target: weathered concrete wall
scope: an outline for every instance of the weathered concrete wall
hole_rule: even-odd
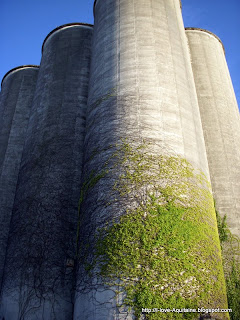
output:
[[[111,148],[125,138],[137,144],[141,143],[144,139],[158,147],[152,150],[155,155],[159,152],[166,155],[178,155],[186,159],[197,169],[201,170],[209,177],[207,160],[200,115],[191,66],[190,58],[178,0],[149,1],[141,0],[97,0],[95,4],[95,20],[93,42],[93,49],[90,78],[88,105],[86,121],[86,135],[84,145],[84,175],[87,180],[93,171],[98,171],[113,152]],[[96,277],[92,281],[84,272],[84,267],[80,260],[79,266],[78,281],[74,315],[75,320],[135,319],[133,315],[127,312],[119,312],[112,288],[107,289]],[[98,182],[89,189],[82,205],[81,230],[82,241],[93,238],[97,229],[105,226],[106,221],[110,222],[125,212],[126,206],[120,204],[105,206],[115,178],[114,174],[109,178],[102,177]]]
[[[195,167],[200,169],[207,175],[209,175],[200,117],[192,72],[183,24],[179,1],[167,1],[139,4],[133,1],[127,5],[123,1],[120,5],[115,1],[104,4],[100,1],[95,1],[95,7],[94,46],[92,64],[92,72],[89,99],[89,105],[92,110],[91,116],[97,109],[99,99],[114,91],[117,98],[132,100],[129,104],[132,108],[125,107],[129,113],[126,118],[136,117],[134,123],[130,121],[131,131],[139,132],[139,136],[147,136],[148,130],[152,140],[161,140],[162,145],[167,146],[168,152],[181,155],[189,160]],[[90,124],[97,131],[101,123],[95,120]],[[118,131],[122,130],[125,134],[126,125],[118,125]],[[142,107],[134,108],[140,98]],[[110,28],[111,32],[107,29],[106,24]],[[158,107],[151,107],[155,103]],[[124,113],[125,109],[118,112]],[[97,144],[101,145],[100,139]],[[115,15],[120,14],[120,18]],[[106,8],[104,13],[103,6]]]
[[[23,153],[13,212],[7,255],[3,285],[1,314],[5,319],[58,320],[68,320],[72,319],[74,276],[74,262],[76,251],[76,224],[78,213],[78,205],[83,152],[82,147],[85,130],[85,116],[87,99],[92,37],[92,25],[80,24],[65,25],[56,29],[47,36],[43,46],[43,54],[27,133],[27,137]]]
[[[9,71],[2,81],[2,87],[0,105],[0,291],[1,287],[7,242],[9,229],[18,176],[22,154],[28,123],[30,111],[35,90],[38,73],[38,66],[22,66]]]
[[[233,234],[240,236],[240,151],[239,147],[240,135],[240,130],[239,111],[226,60],[222,44],[218,38],[214,35],[205,30],[187,28],[186,33],[191,54],[192,64],[199,104],[206,146],[213,193],[216,201],[216,205],[221,216],[227,215],[227,221]]]

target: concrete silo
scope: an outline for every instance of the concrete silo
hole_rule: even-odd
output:
[[[205,305],[214,306],[217,302],[226,307],[226,298],[215,214],[212,201],[210,211],[203,209],[198,217],[197,210],[191,218],[182,217],[186,224],[180,228],[177,238],[181,239],[180,232],[190,222],[196,226],[189,229],[194,230],[197,237],[187,250],[193,250],[187,257],[196,256],[196,261],[189,264],[189,273],[184,273],[187,268],[176,266],[173,256],[166,254],[165,261],[153,263],[148,261],[165,250],[161,240],[147,252],[144,242],[150,235],[145,233],[146,229],[150,232],[155,228],[150,224],[140,235],[133,231],[136,225],[140,228],[150,216],[150,210],[143,212],[144,208],[155,205],[154,212],[175,201],[162,193],[175,187],[181,179],[179,161],[181,159],[209,177],[206,153],[200,115],[188,48],[180,9],[179,0],[95,0],[95,18],[93,44],[86,123],[86,135],[84,143],[84,177],[82,189],[79,225],[80,231],[78,279],[74,315],[75,320],[135,319],[134,315],[141,313],[140,306],[152,308],[159,305],[167,307],[174,300],[178,290],[182,305],[196,306],[195,297],[205,292],[206,296],[200,302]],[[170,165],[163,166],[164,161],[170,163],[175,161],[175,180],[168,180],[166,173]],[[190,209],[190,196],[186,187],[179,202]],[[154,169],[159,165],[161,174],[155,182],[160,187],[155,189],[153,181],[156,176]],[[145,143],[151,148],[147,158],[140,151]],[[209,277],[209,273],[218,270],[214,277],[217,281],[217,289]],[[162,231],[157,232],[155,240],[164,237],[164,226]],[[201,227],[205,230],[202,234],[208,238],[200,242]],[[125,219],[137,218],[135,225]],[[219,314],[219,319],[228,319],[228,315]],[[195,201],[201,203],[200,195],[196,193]],[[134,253],[137,260],[128,261]],[[201,251],[203,247],[208,248],[208,254]],[[167,232],[178,225],[173,223]],[[209,285],[208,289],[202,287],[204,282]],[[175,266],[171,272],[168,269],[170,265]],[[132,241],[126,240],[133,233]],[[174,214],[166,223],[174,220]],[[167,237],[174,238],[170,231]],[[189,259],[180,259],[183,264]],[[146,164],[144,173],[142,162]],[[195,229],[199,221],[202,225]],[[182,280],[176,280],[179,274]],[[130,165],[132,160],[136,167]],[[133,307],[129,312],[127,306]],[[209,267],[207,261],[213,264]]]
[[[1,287],[2,279],[9,228],[11,217],[17,182],[23,147],[24,145],[28,122],[30,112],[38,74],[39,67],[34,65],[27,65],[12,69],[5,75],[2,81],[2,86],[0,106],[0,289]]]
[[[23,153],[16,194],[9,238],[2,294],[1,315],[7,319],[30,319],[63,320],[72,319],[74,277],[76,246],[76,226],[82,166],[82,147],[85,130],[85,116],[87,99],[92,37],[92,25],[81,23],[72,23],[57,28],[48,35],[43,43],[41,64],[27,133],[27,137]]]
[[[186,28],[186,33],[188,40],[191,56],[192,64],[201,116],[206,147],[213,192],[216,202],[216,206],[221,216],[227,215],[227,222],[233,234],[240,236],[240,216],[239,212],[240,206],[240,151],[239,147],[240,135],[240,130],[239,111],[226,60],[223,46],[221,40],[214,34],[206,30],[195,28]]]

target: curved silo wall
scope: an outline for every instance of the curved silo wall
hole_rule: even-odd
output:
[[[38,73],[38,66],[22,66],[13,69],[8,72],[3,79],[2,84],[0,114],[0,287],[1,285],[4,266],[8,235],[13,206],[19,170],[22,154],[28,123],[29,116],[32,104]]]
[[[91,51],[92,25],[74,23],[59,27],[51,32],[44,41],[42,59],[27,133],[27,137],[23,153],[17,188],[9,237],[2,296],[2,315],[7,319],[72,319],[72,299],[74,283],[74,266],[76,250],[76,226],[82,166],[82,147],[85,128],[85,119]]]
[[[142,222],[146,217],[151,218],[150,211],[142,212],[143,208],[154,205],[149,198],[152,191],[158,199],[159,211],[168,202],[162,193],[178,184],[173,174],[181,180],[179,161],[185,161],[196,170],[201,170],[208,178],[209,174],[200,115],[179,1],[167,0],[158,1],[96,0],[95,5],[95,17],[87,115],[86,120],[86,135],[84,143],[84,182],[82,188],[79,226],[80,224],[79,264],[74,319],[102,320],[107,319],[134,319],[133,313],[141,312],[140,307],[135,305],[142,299],[142,309],[148,300],[167,307],[170,297],[174,299],[174,291],[181,287],[185,293],[187,283],[196,280],[196,285],[188,298],[193,302],[195,293],[201,286],[199,276],[209,280],[209,273],[218,270],[218,289],[214,292],[214,284],[210,283],[211,291],[205,288],[206,296],[201,303],[213,306],[220,295],[220,305],[226,305],[226,299],[219,243],[215,215],[212,201],[210,213],[205,211],[200,216],[196,214],[193,219],[197,226],[198,220],[202,222],[209,239],[203,241],[202,248],[206,246],[215,254],[210,267],[205,268],[198,257],[196,263],[200,272],[186,273],[180,282],[171,279],[177,271],[169,272],[164,262],[159,273],[151,266],[147,266],[148,253],[135,246],[137,240],[145,236],[133,232],[132,216],[136,215],[136,226],[142,226],[137,213],[143,213]],[[134,269],[125,259],[135,253],[140,251],[143,259],[138,263],[133,260]],[[177,199],[186,206],[190,206],[190,195],[185,194],[186,190]],[[197,236],[195,245],[189,245],[193,250],[192,256],[197,254],[200,241]],[[148,277],[152,273],[152,280],[144,281],[138,269]],[[149,292],[145,297],[139,288],[140,284]],[[159,164],[161,173],[153,186]],[[166,278],[172,289],[166,289],[164,282]],[[160,277],[159,282],[152,284],[156,274]],[[174,160],[176,165],[175,171],[169,169]],[[166,174],[167,170],[171,170],[171,179]],[[132,311],[127,311],[126,305],[133,307]],[[140,152],[146,148],[147,156]],[[196,196],[196,202],[201,202],[200,197]],[[165,169],[163,161],[169,161]],[[161,194],[165,200],[161,203]],[[125,248],[132,248],[131,253]],[[186,271],[179,270],[180,275]],[[170,257],[166,258],[170,265]],[[132,235],[132,240],[126,239]],[[155,247],[157,251],[162,249]]]
[[[240,151],[239,147],[240,135],[240,130],[239,111],[225,56],[223,45],[217,36],[205,30],[191,28],[187,28],[186,33],[191,54],[192,64],[199,104],[204,134],[212,186],[217,208],[221,216],[227,215],[227,222],[233,234],[240,236],[240,217],[239,213],[240,201],[240,186],[239,182],[240,172]]]

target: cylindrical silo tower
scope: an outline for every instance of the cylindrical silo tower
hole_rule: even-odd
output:
[[[2,86],[0,106],[0,290],[1,288],[2,278],[6,251],[9,228],[16,188],[19,170],[28,123],[30,111],[35,90],[39,67],[34,65],[28,65],[15,68],[9,71],[4,77],[2,81]]]
[[[86,135],[84,143],[84,176],[80,201],[80,212],[79,225],[80,231],[78,276],[74,316],[74,320],[136,319],[141,315],[141,308],[168,307],[175,298],[181,306],[197,307],[197,297],[199,304],[211,306],[218,304],[226,307],[226,298],[219,242],[213,202],[208,207],[204,207],[211,197],[204,187],[200,188],[198,183],[194,187],[190,184],[196,178],[194,172],[199,170],[209,177],[205,146],[199,110],[179,0],[95,0],[95,18],[86,125]],[[178,243],[183,243],[186,249],[179,249],[180,255],[175,257],[178,245],[166,240],[175,238]],[[228,315],[219,314],[219,319],[228,319]],[[186,266],[190,256],[195,259]],[[161,214],[166,208],[167,216]],[[188,250],[188,259],[183,257]],[[187,213],[182,215],[176,213],[181,211]],[[187,237],[183,239],[183,230]],[[158,319],[163,319],[161,312]]]
[[[195,28],[186,28],[186,33],[188,40],[191,56],[193,70],[198,98],[205,141],[210,172],[212,187],[217,209],[222,217],[226,215],[228,224],[233,234],[240,236],[240,186],[239,182],[240,176],[240,151],[239,147],[240,135],[240,130],[239,111],[227,64],[224,49],[221,40],[214,34],[206,30]]]
[[[85,116],[87,100],[92,38],[92,25],[81,23],[72,23],[57,28],[48,35],[43,43],[41,64],[24,148],[16,193],[9,237],[2,293],[2,301],[1,314],[6,319],[25,319],[72,320],[76,246],[76,237],[81,174],[82,170],[83,142],[85,131]]]

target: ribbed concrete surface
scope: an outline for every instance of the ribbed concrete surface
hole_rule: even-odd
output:
[[[3,287],[1,315],[6,319],[57,320],[72,320],[72,299],[74,283],[74,262],[76,250],[76,232],[82,163],[82,148],[85,126],[85,119],[91,51],[92,26],[76,24],[62,27],[48,37],[44,44],[43,53],[35,95],[23,154],[12,219]]]
[[[240,150],[239,146],[240,136],[240,130],[239,111],[224,53],[222,45],[216,37],[202,30],[186,30],[186,34],[188,39],[191,55],[192,65],[198,97],[199,104],[207,152],[210,173],[213,191],[217,207],[221,216],[227,215],[227,221],[233,234],[240,236]]]
[[[97,0],[95,6],[95,20],[93,42],[93,50],[90,81],[84,159],[84,171],[86,178],[92,170],[97,170],[111,154],[109,146],[120,142],[120,138],[126,138],[139,144],[144,139],[158,146],[163,154],[179,155],[185,158],[193,164],[196,169],[200,169],[208,176],[208,168],[200,115],[192,72],[190,58],[178,0]],[[111,290],[105,290],[101,284],[89,283],[83,281],[82,267],[80,261],[79,281],[82,285],[81,290],[86,284],[86,294],[77,291],[74,316],[75,320],[93,320],[134,319],[133,315],[125,313],[118,314],[118,310]],[[83,215],[81,219],[82,227],[82,238],[93,237],[97,227],[102,227],[106,221],[110,221],[124,212],[124,206],[104,206],[112,186],[114,177],[107,179],[102,178],[95,188],[89,190],[82,208]]]
[[[28,66],[14,68],[3,78],[0,105],[0,290],[1,288],[2,279],[7,243],[8,235],[11,217],[19,170],[28,123],[30,111],[35,90],[38,73],[38,67]]]
[[[102,12],[103,2],[98,0],[95,5],[95,29],[92,65],[93,73],[90,86],[89,105],[93,119],[97,108],[93,108],[103,96],[117,89],[118,105],[120,98],[129,100],[127,108],[125,101],[118,113],[123,113],[127,111],[126,117],[131,127],[129,137],[134,130],[140,136],[158,140],[167,148],[168,152],[181,155],[186,158],[197,168],[208,174],[208,167],[206,159],[200,116],[197,104],[195,89],[183,25],[181,13],[179,9],[179,1],[154,1],[136,2],[132,0],[127,4],[123,1],[120,6],[119,1],[104,1],[105,8]],[[95,131],[99,131],[100,120],[87,121]],[[125,134],[126,125],[120,124],[117,128]],[[104,109],[101,104],[102,115]],[[106,25],[111,29],[108,32]],[[120,19],[115,15],[120,14]],[[98,145],[102,145],[100,139]]]

